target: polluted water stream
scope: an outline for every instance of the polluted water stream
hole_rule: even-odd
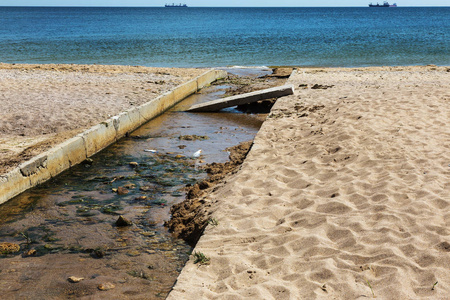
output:
[[[166,297],[193,249],[182,240],[173,238],[163,223],[170,218],[170,207],[186,198],[184,187],[206,177],[201,166],[207,163],[228,161],[226,148],[254,138],[262,123],[256,115],[242,114],[231,108],[219,113],[186,113],[182,111],[193,104],[218,99],[229,86],[216,85],[207,88],[183,101],[168,112],[149,122],[128,136],[84,162],[43,184],[20,195],[0,206],[0,257],[0,293],[2,299],[160,299]],[[121,214],[131,226],[119,227],[116,223]],[[233,70],[248,76],[249,70]],[[200,157],[192,155],[202,149]],[[257,71],[252,76],[265,75]]]

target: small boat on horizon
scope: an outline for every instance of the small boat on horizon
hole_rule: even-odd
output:
[[[165,7],[189,7],[185,4],[179,3],[180,4],[171,3],[173,4],[165,4]]]
[[[370,7],[397,7],[397,4],[395,3],[391,5],[386,1],[385,0],[381,6],[379,3],[375,4],[370,3],[369,6]]]

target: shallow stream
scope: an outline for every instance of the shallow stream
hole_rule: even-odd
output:
[[[164,298],[170,290],[192,250],[184,241],[173,238],[163,224],[170,216],[170,207],[185,198],[184,187],[206,176],[200,166],[206,163],[227,161],[228,153],[223,149],[254,138],[262,123],[261,119],[254,115],[243,114],[231,109],[218,113],[186,113],[182,111],[193,104],[218,99],[228,86],[212,86],[188,98],[168,112],[144,125],[127,137],[94,156],[91,161],[82,163],[44,184],[20,195],[0,207],[0,243],[7,242],[21,245],[18,253],[0,253],[0,293],[4,298],[17,299],[68,299],[72,298],[101,299],[153,299]],[[120,214],[132,222],[132,226],[120,227],[115,225]],[[67,281],[72,276],[83,279],[75,283]],[[201,148],[202,154],[198,159],[192,155]],[[249,75],[249,70],[234,70]]]

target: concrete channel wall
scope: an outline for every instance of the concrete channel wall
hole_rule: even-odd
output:
[[[203,74],[148,102],[138,107],[129,110],[111,118],[97,125],[41,154],[23,163],[13,170],[4,175],[0,175],[0,204],[5,202],[18,195],[26,190],[44,182],[56,176],[65,170],[84,161],[87,158],[95,154],[155,117],[161,114],[188,96],[196,92],[205,86],[218,79],[226,76],[226,71],[218,70],[209,70]]]

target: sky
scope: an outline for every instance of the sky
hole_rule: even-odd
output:
[[[322,6],[336,7],[339,6],[366,6],[370,2],[382,4],[383,0],[295,0],[210,0],[212,1],[204,0],[135,0],[0,0],[0,6],[137,6],[141,7],[148,6],[164,6],[165,3],[180,2],[185,3],[189,6],[193,7],[197,6],[204,7],[290,7],[302,7],[311,6],[315,7]],[[450,6],[450,0],[389,0],[393,3],[395,2],[400,6]]]

